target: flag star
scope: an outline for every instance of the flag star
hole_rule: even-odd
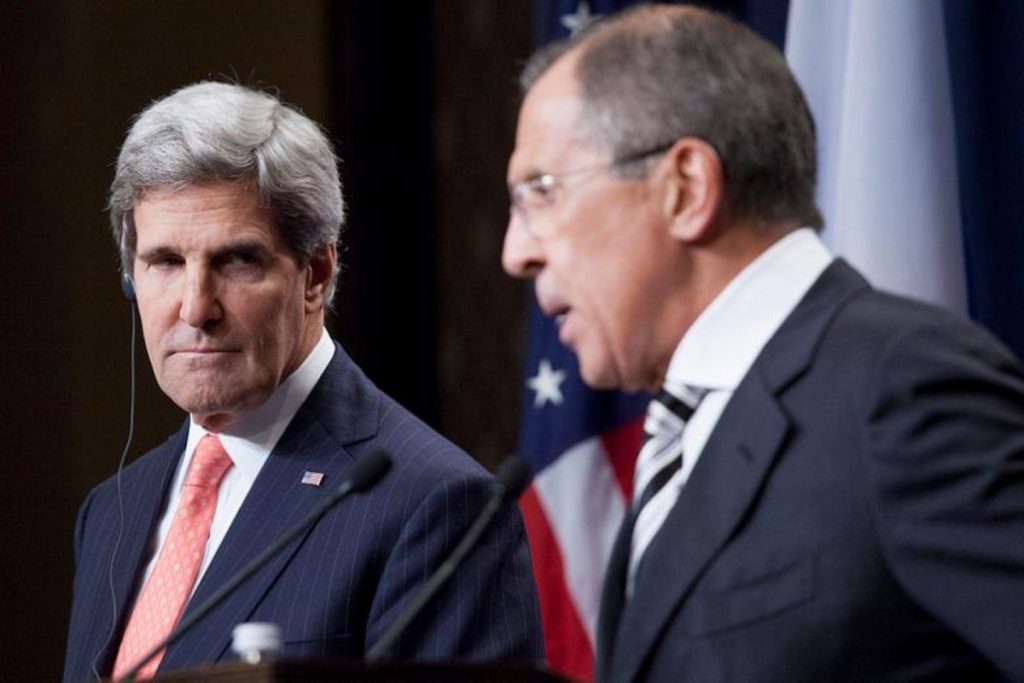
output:
[[[573,35],[584,29],[590,24],[599,18],[602,15],[596,14],[591,14],[589,0],[580,0],[577,6],[575,13],[563,15],[560,19],[560,23]]]
[[[526,385],[535,392],[534,408],[541,408],[549,401],[555,405],[561,405],[564,400],[560,386],[566,377],[566,371],[553,369],[548,359],[542,359],[538,368],[537,375],[528,379]]]

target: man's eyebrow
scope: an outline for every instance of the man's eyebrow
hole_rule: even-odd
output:
[[[271,250],[263,242],[256,240],[242,240],[237,242],[221,245],[212,253],[212,259],[228,255],[246,252],[266,254]],[[161,245],[136,254],[136,258],[143,261],[149,261],[166,256],[178,255],[179,251],[169,246]]]
[[[136,254],[136,259],[143,261],[151,261],[166,256],[178,254],[175,250],[167,246],[158,246]]]
[[[260,254],[269,253],[270,249],[263,242],[256,240],[242,240],[237,242],[222,245],[213,252],[213,257],[216,258],[222,256],[240,253],[258,253]]]
[[[544,174],[544,171],[537,166],[536,161],[525,157],[522,153],[517,155],[514,151],[512,156],[509,160],[506,172],[506,181],[509,186],[531,179]]]
[[[516,180],[512,180],[508,182],[509,186],[516,185],[522,183],[527,183],[535,180],[540,177],[548,174],[549,173],[534,166],[532,166],[523,171],[515,174],[513,177],[519,178]]]

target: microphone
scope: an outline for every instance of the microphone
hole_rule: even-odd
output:
[[[364,492],[376,484],[388,471],[392,465],[391,457],[382,450],[377,450],[356,461],[350,474],[314,509],[262,553],[236,574],[186,618],[182,620],[172,632],[138,661],[120,680],[133,681],[142,667],[161,651],[175,643],[198,622],[217,606],[241,584],[263,566],[286,545],[310,528],[320,517],[341,500],[351,494]]]
[[[531,479],[529,467],[519,458],[513,456],[508,458],[499,466],[489,499],[480,514],[457,546],[421,587],[409,604],[367,653],[365,659],[369,663],[378,663],[384,658],[384,654],[395,642],[417,615],[452,575],[489,526],[495,516],[506,503],[519,497]]]

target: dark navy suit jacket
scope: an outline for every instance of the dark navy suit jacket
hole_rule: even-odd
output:
[[[986,332],[945,312],[875,291],[850,267],[839,260],[828,268],[766,346],[725,409],[677,503],[640,562],[633,597],[623,604],[626,536],[620,536],[608,573],[600,618],[597,672],[602,681],[751,681],[1024,680],[1024,385],[1016,359]]]
[[[327,490],[341,481],[357,459],[380,448],[392,456],[395,467],[371,492],[343,500],[165,653],[160,671],[233,657],[229,649],[233,625],[249,621],[270,621],[283,627],[286,657],[359,659],[389,625],[433,569],[443,561],[485,503],[491,479],[484,469],[377,389],[338,346],[331,363],[266,462],[185,612],[201,602],[321,501]],[[76,681],[109,674],[146,562],[171,479],[186,440],[187,424],[169,440],[125,469],[121,476],[124,522],[119,540],[119,504],[113,477],[93,490],[80,510],[75,536],[76,573],[64,679]],[[412,624],[389,656],[421,660],[543,660],[543,649],[535,591],[523,526],[517,508],[510,506],[442,592]],[[299,482],[306,470],[325,473],[321,488]]]

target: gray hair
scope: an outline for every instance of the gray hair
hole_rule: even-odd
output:
[[[317,250],[338,241],[345,216],[338,171],[338,160],[324,132],[309,118],[271,94],[228,83],[202,82],[182,88],[150,105],[137,116],[121,148],[107,206],[124,273],[131,274],[136,242],[134,206],[147,192],[158,189],[178,190],[211,181],[253,181],[261,197],[276,212],[278,228],[303,267]],[[331,303],[336,285],[333,280],[325,293],[325,302]]]
[[[814,200],[817,168],[814,124],[803,94],[778,49],[739,23],[716,13],[691,7],[642,6],[593,25],[573,38],[539,50],[524,67],[519,83],[527,91],[556,60],[577,47],[581,50],[576,72],[583,98],[582,126],[585,134],[617,160],[644,150],[655,149],[687,136],[702,139],[713,147],[721,159],[726,182],[726,206],[737,215],[760,222],[796,220],[802,225],[820,228],[824,222]],[[623,176],[642,177],[647,171],[646,165],[634,164],[620,169]]]

